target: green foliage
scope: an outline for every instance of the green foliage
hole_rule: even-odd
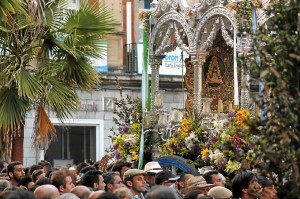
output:
[[[299,126],[300,86],[299,74],[300,62],[300,5],[298,0],[292,0],[288,2],[281,0],[277,0],[268,12],[271,17],[267,22],[267,30],[264,25],[254,37],[255,39],[257,50],[251,59],[255,60],[259,57],[260,61],[253,64],[250,69],[253,80],[264,82],[264,89],[260,96],[256,96],[257,103],[261,104],[261,108],[266,110],[266,120],[262,121],[258,119],[252,125],[251,133],[257,134],[260,138],[258,143],[261,147],[262,153],[260,156],[271,165],[272,169],[279,175],[279,198],[299,198],[300,194],[300,177],[299,173],[300,157],[300,128]],[[285,179],[289,182],[284,184]],[[286,189],[285,186],[291,186]]]

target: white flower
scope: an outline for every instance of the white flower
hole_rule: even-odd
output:
[[[137,140],[137,136],[135,135],[130,134],[125,136],[127,137],[124,139],[124,141],[126,144],[131,146],[135,144]]]
[[[199,142],[198,137],[197,138],[194,132],[192,132],[189,136],[185,138],[185,144],[189,150],[191,150],[194,144],[198,142]]]
[[[132,160],[132,157],[129,153],[126,158],[126,162],[130,162],[131,164]]]
[[[194,144],[193,143],[189,143],[187,146],[188,149],[191,150]]]

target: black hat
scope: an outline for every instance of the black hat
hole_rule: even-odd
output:
[[[181,177],[179,176],[174,175],[171,171],[162,171],[158,173],[155,176],[155,184],[157,185],[161,185],[162,183],[163,182],[167,180],[171,181],[175,181]]]

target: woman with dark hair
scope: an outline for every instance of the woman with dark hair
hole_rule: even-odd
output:
[[[258,182],[262,187],[263,189],[262,194],[260,199],[276,199],[277,197],[277,191],[274,183],[270,178],[261,176],[258,176],[257,178]]]

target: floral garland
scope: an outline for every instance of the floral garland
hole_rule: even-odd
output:
[[[252,22],[252,13],[253,5],[252,1],[248,0],[246,0],[239,2],[237,5],[236,13],[237,27],[241,29],[243,28],[248,32],[250,30]],[[246,24],[243,24],[243,19],[245,19]],[[244,27],[241,26],[244,25]]]
[[[142,21],[143,21],[143,26],[144,32],[148,33],[150,29],[150,21],[151,11],[145,11],[143,10],[139,12],[138,15],[138,19]]]

